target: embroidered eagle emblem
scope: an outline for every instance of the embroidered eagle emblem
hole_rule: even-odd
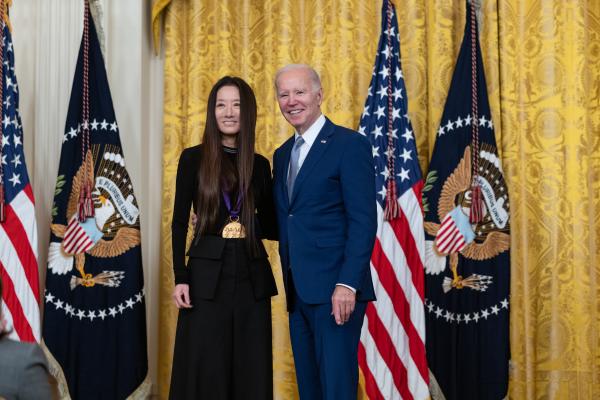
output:
[[[84,170],[86,166],[83,163],[73,178],[71,191],[67,205],[66,215],[69,225],[52,224],[51,229],[54,235],[63,241],[50,243],[48,262],[49,269],[55,274],[63,275],[73,270],[73,263],[81,276],[73,276],[70,283],[72,289],[79,285],[90,287],[99,284],[110,287],[118,287],[124,276],[124,271],[105,271],[95,276],[85,272],[85,254],[100,258],[116,257],[139,245],[141,240],[137,215],[137,207],[134,203],[131,185],[122,158],[117,152],[106,151],[103,156],[96,176],[91,183],[94,189],[92,193],[95,215],[81,223],[76,218],[79,195],[83,185]],[[88,151],[85,162],[93,172],[94,163],[92,153]],[[122,216],[123,212],[129,213],[128,217]],[[115,207],[115,198],[120,204]],[[98,147],[94,145],[94,150],[98,152]]]
[[[449,256],[449,265],[454,277],[445,279],[443,284],[445,293],[454,287],[458,289],[466,287],[476,290],[485,291],[491,282],[491,276],[474,274],[467,278],[462,278],[458,273],[458,252],[466,258],[480,261],[490,259],[510,248],[510,237],[507,233],[509,228],[508,196],[499,161],[493,146],[485,144],[481,146],[480,157],[480,184],[484,190],[485,214],[481,222],[471,226],[475,238],[455,252],[443,253],[435,241],[427,241],[426,246],[427,259],[425,269],[427,273],[437,275],[445,270],[446,256]],[[467,145],[462,159],[444,183],[440,193],[437,211],[439,220],[443,222],[447,215],[457,209],[462,210],[467,215],[470,208],[471,164],[471,150]],[[440,233],[441,224],[430,222],[425,222],[424,227],[427,233],[435,237]]]

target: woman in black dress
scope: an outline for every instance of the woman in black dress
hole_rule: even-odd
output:
[[[250,86],[240,78],[226,76],[218,81],[212,89],[208,100],[206,122],[202,144],[184,150],[179,160],[172,228],[173,261],[175,277],[174,301],[179,309],[170,392],[170,399],[258,399],[272,399],[271,296],[278,294],[272,272],[261,238],[276,239],[277,234],[272,192],[271,168],[267,159],[254,153],[256,116],[256,101]],[[189,260],[185,266],[185,251],[190,209],[193,205],[196,217],[195,234],[188,252]]]

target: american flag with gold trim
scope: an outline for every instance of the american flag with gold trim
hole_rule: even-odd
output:
[[[393,5],[388,0],[384,0],[382,10],[382,28],[375,65],[367,99],[360,123],[359,132],[371,141],[375,165],[378,218],[377,237],[371,259],[371,269],[377,300],[368,304],[359,347],[359,364],[365,378],[365,390],[370,399],[429,399],[427,363],[425,353],[424,276],[423,264],[424,250],[423,212],[421,205],[422,177],[418,160],[414,134],[407,112],[406,91],[400,61],[400,46],[396,13]],[[386,208],[397,204],[397,216],[386,218]]]

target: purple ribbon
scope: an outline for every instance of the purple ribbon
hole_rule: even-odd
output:
[[[231,204],[231,198],[229,192],[222,190],[223,198],[228,211],[229,211],[231,217],[235,217],[233,218],[239,217],[239,215],[243,198],[243,193],[242,193],[238,196],[237,203],[234,209],[232,209]]]

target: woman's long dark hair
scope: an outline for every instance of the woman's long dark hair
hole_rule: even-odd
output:
[[[201,158],[198,175],[199,179],[197,211],[197,234],[203,234],[209,229],[216,227],[222,221],[217,221],[222,196],[221,189],[226,190],[238,196],[232,196],[233,205],[239,196],[244,196],[240,216],[240,221],[245,227],[248,247],[254,254],[257,246],[254,224],[255,207],[251,184],[254,163],[255,131],[257,115],[257,108],[255,96],[250,86],[240,77],[224,76],[212,88],[208,99],[206,121],[201,151]],[[237,150],[236,165],[232,165],[224,154],[222,146],[222,135],[218,128],[215,112],[217,94],[218,90],[226,86],[238,87],[240,97],[240,131],[236,136]]]

